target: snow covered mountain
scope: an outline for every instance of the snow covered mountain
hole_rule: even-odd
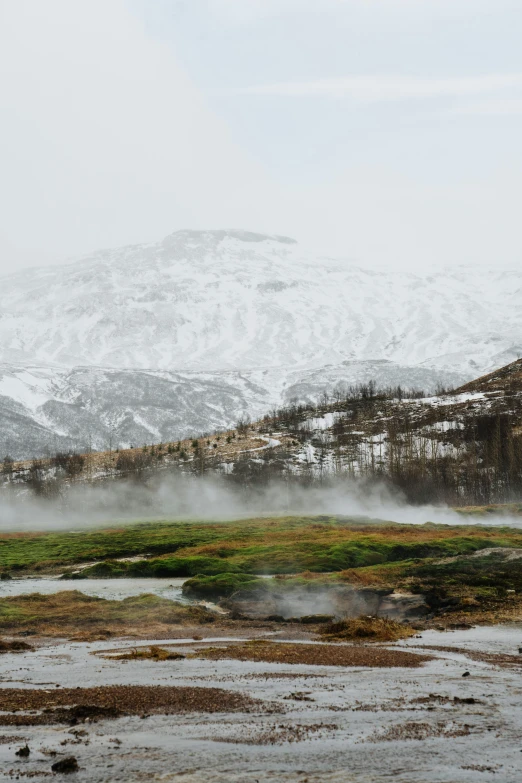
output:
[[[441,271],[426,277],[400,272],[383,273],[359,268],[346,261],[314,258],[291,239],[236,231],[178,231],[158,243],[98,252],[70,265],[31,270],[1,279],[0,361],[131,368],[203,371],[233,369],[316,367],[351,360],[386,359],[402,364],[427,366],[475,376],[479,372],[506,363],[522,351],[522,272],[480,271],[463,268]]]
[[[68,265],[29,270],[0,279],[0,448],[19,456],[57,447],[76,448],[90,441],[94,447],[105,448],[110,438],[124,444],[166,439],[229,425],[247,411],[255,416],[292,397],[307,398],[341,382],[352,383],[373,378],[380,384],[396,383],[433,389],[438,381],[457,384],[517,358],[522,352],[522,272],[461,268],[439,271],[428,276],[362,269],[344,260],[315,257],[289,238],[238,231],[178,231],[160,242],[97,252]]]

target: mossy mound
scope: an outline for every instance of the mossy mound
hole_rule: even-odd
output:
[[[176,578],[191,577],[197,575],[233,574],[239,572],[239,567],[222,559],[202,556],[189,556],[184,558],[178,557],[168,557],[156,558],[131,562],[124,562],[113,560],[106,560],[84,569],[78,573],[64,573],[62,578],[66,579],[71,578],[77,579],[96,578]]]
[[[183,595],[189,598],[198,598],[216,601],[230,596],[241,589],[251,587],[259,587],[263,585],[263,580],[257,578],[246,574],[228,573],[212,576],[199,575],[186,581],[183,585],[182,589]]]

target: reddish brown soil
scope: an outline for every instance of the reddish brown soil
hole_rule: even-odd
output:
[[[432,656],[361,645],[295,644],[276,643],[257,641],[240,645],[235,645],[224,647],[216,647],[198,651],[195,655],[213,660],[231,659],[235,660],[293,664],[343,666],[382,667],[418,667],[432,658]]]

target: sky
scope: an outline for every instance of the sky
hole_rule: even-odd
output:
[[[237,228],[290,235],[308,247],[366,266],[414,270],[465,264],[511,268],[522,265],[522,234],[519,215],[522,198],[522,9],[521,0],[44,0],[0,0],[0,275],[40,264],[59,263],[100,248],[158,240],[177,229]]]

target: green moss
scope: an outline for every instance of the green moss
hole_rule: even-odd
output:
[[[104,561],[81,571],[75,578],[129,578],[133,577],[150,578],[180,578],[194,576],[198,574],[209,575],[214,575],[222,573],[234,573],[240,570],[238,566],[221,559],[201,556],[183,557],[166,557],[159,559],[152,559],[129,563],[124,562]],[[67,579],[67,573],[63,576]]]
[[[307,570],[322,573],[385,567],[393,563],[426,558],[437,559],[466,554],[488,547],[522,547],[522,530],[481,526],[403,525],[359,518],[320,516],[252,519],[226,522],[156,522],[132,524],[116,528],[60,533],[5,534],[0,537],[0,569],[4,572],[43,572],[67,568],[69,575],[79,563],[100,560],[76,577],[186,577],[241,573],[251,575],[300,573]],[[146,554],[147,558],[136,562],[122,562],[116,559]]]
[[[467,558],[460,557],[449,563],[431,562],[419,564],[409,569],[404,569],[406,573],[422,581],[423,584],[444,585],[447,590],[454,586],[463,586],[481,588],[492,588],[497,591],[511,589],[518,592],[522,591],[522,560],[505,561],[491,556]]]
[[[197,576],[186,581],[183,586],[182,591],[185,596],[193,598],[200,598],[212,600],[218,600],[230,596],[238,590],[245,587],[253,587],[261,585],[264,580],[259,579],[243,574],[222,574],[214,576]]]
[[[129,597],[121,601],[104,599],[85,595],[78,591],[64,591],[51,595],[43,595],[37,593],[0,599],[0,633],[10,629],[23,630],[28,629],[45,632],[50,630],[55,635],[66,633],[73,629],[98,627],[102,625],[142,625],[157,623],[179,624],[192,623],[206,623],[215,621],[215,616],[200,607],[190,607],[150,594]]]

